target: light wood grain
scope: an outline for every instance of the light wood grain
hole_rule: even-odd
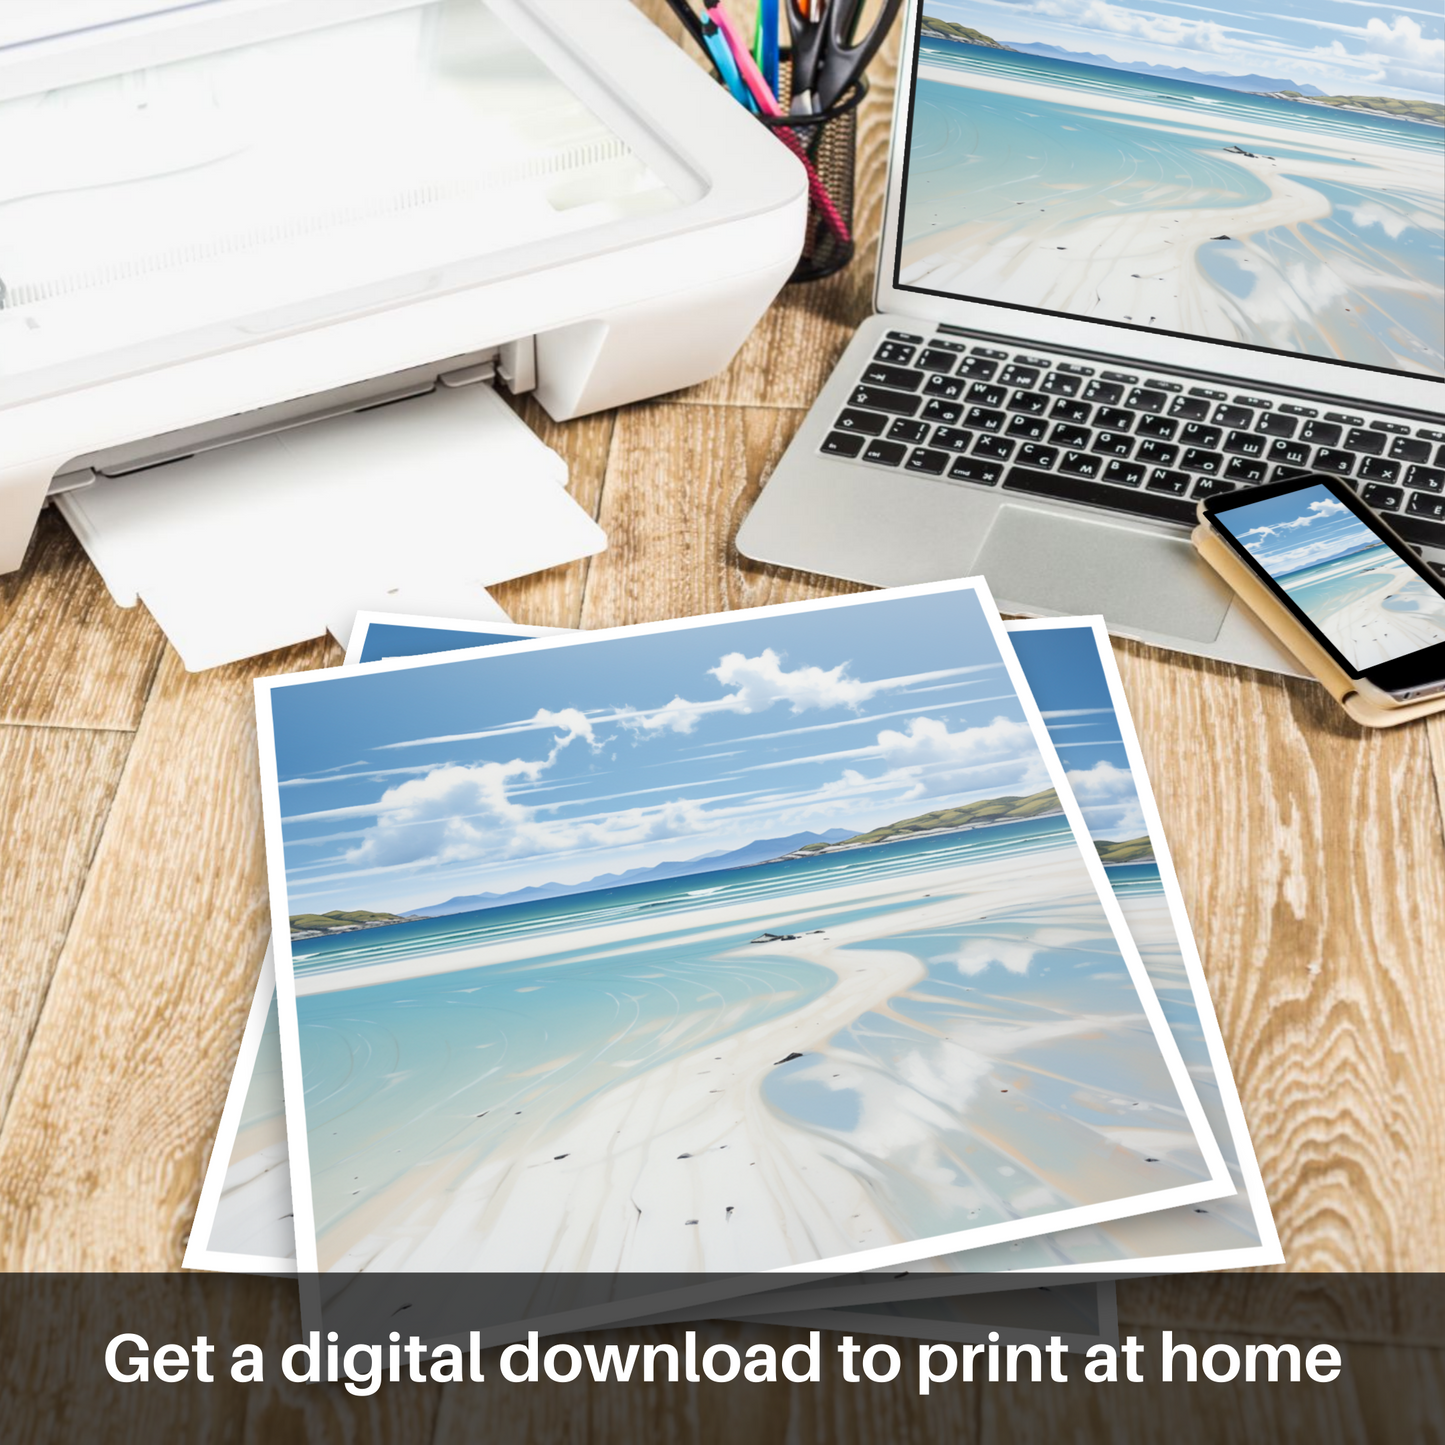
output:
[[[251,678],[335,660],[335,647],[318,643],[205,674],[187,674],[169,648],[130,754],[0,1134],[0,1269],[177,1268],[269,928],[266,903]]]
[[[0,726],[0,837],[3,841],[5,885],[0,888],[0,937],[4,942],[4,966],[0,970],[0,1122],[4,1116],[29,1045],[132,739],[127,733]]]
[[[860,590],[836,580],[743,563],[732,546],[736,531],[802,417],[799,413],[772,409],[697,406],[663,403],[630,407],[618,414],[600,520],[610,539],[609,550],[593,561],[586,589],[582,626],[592,628],[751,607]]]
[[[23,568],[0,578],[0,722],[96,729],[134,730],[164,643],[158,628],[143,607],[119,609],[58,513],[49,508],[42,513]]]
[[[1445,1036],[1445,982],[1438,941],[1445,935],[1445,848],[1434,794],[1428,731],[1418,726],[1382,731],[1357,728],[1318,686],[1119,644],[1119,661],[1290,1268],[1301,1269],[1442,1269],[1445,1261],[1445,1076],[1438,1067],[1440,1039]]]

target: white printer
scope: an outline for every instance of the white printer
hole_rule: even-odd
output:
[[[552,418],[563,420],[695,383],[725,366],[790,273],[801,246],[807,195],[805,173],[788,151],[624,0],[52,0],[8,6],[0,22],[0,573],[17,568],[46,496],[139,498],[166,463],[199,469],[137,506],[153,522],[157,498],[219,494],[218,458],[266,439],[294,448],[297,427],[322,426],[340,450],[372,451],[382,403],[431,396],[503,382],[511,392],[532,391]],[[419,461],[415,485],[367,488],[364,508],[346,509],[344,482],[332,492],[339,527],[373,539],[407,535],[404,516],[429,507],[433,535],[446,531],[448,456]],[[222,468],[230,498],[217,517],[238,518],[245,468]],[[119,601],[147,591],[144,577],[117,579],[93,551]],[[271,487],[268,526],[286,528],[286,488]]]

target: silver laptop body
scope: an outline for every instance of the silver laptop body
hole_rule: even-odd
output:
[[[924,79],[956,65],[944,103],[971,107],[976,66],[988,66],[981,108],[1035,100],[1035,58],[959,52],[916,4],[906,16],[873,315],[859,328],[738,534],[739,551],[756,560],[882,586],[984,574],[1003,611],[1035,616],[1102,613],[1114,633],[1196,654],[1298,675],[1300,669],[1193,553],[1188,537],[1200,495],[1318,469],[1345,476],[1445,575],[1445,449],[1439,332],[1445,305],[1425,259],[1420,302],[1402,325],[1387,316],[1352,343],[1371,364],[1145,329],[1123,307],[1152,305],[1149,283],[1168,288],[1171,276],[1122,275],[1129,258],[1056,259],[1088,226],[1059,201],[1038,209],[1045,221],[1022,226],[998,206],[1027,206],[1028,186],[996,185],[987,246],[970,248],[968,228],[953,228],[953,252],[904,226],[909,161],[917,67]],[[1212,117],[1202,132],[1170,122],[1170,113],[1198,98],[1191,88],[1088,68],[1089,93],[1060,102],[1109,125],[1111,107],[1152,118],[1212,165],[1225,133]],[[1223,167],[1248,170],[1242,181],[1300,194],[1297,180],[1273,178],[1291,162],[1250,146],[1256,134],[1271,135],[1270,110],[1226,98],[1243,116]],[[1220,235],[1190,242],[1212,279],[1254,269],[1253,286],[1283,285],[1255,244],[1230,240],[1230,212],[1215,208]],[[1048,307],[957,295],[1001,255],[1017,274],[1001,291],[1027,286],[1033,251],[1049,254],[1035,281]],[[1405,164],[1428,176],[1443,129],[1422,125],[1397,143],[1394,130],[1364,121],[1376,146],[1404,145]],[[1294,158],[1294,168],[1322,168],[1362,123],[1319,105],[1325,161]],[[1177,207],[1146,215],[1172,245],[1192,218]],[[1087,281],[1100,301],[1091,320],[1072,314],[1067,297]],[[1231,314],[1248,333],[1248,294]],[[1441,181],[1434,170],[1434,215],[1438,226]],[[1297,324],[1327,329],[1325,316]]]

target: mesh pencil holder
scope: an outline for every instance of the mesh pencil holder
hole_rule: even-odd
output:
[[[758,117],[809,169],[809,205],[804,247],[790,282],[814,281],[835,273],[847,265],[854,255],[853,218],[854,184],[858,108],[868,91],[868,81],[860,77],[835,103],[819,114],[786,115],[781,117]],[[787,95],[789,68],[785,62],[782,71],[783,91]]]

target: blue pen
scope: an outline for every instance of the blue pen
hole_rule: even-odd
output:
[[[714,20],[704,17],[701,26],[703,42],[713,63],[724,83],[738,101],[755,111],[756,107],[751,94],[743,80],[728,44]]]
[[[766,83],[776,97],[779,91],[779,0],[759,0],[758,14],[761,42],[758,64]]]

